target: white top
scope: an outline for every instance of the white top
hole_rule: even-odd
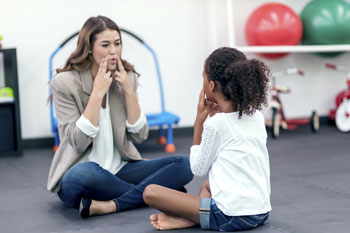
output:
[[[99,117],[99,126],[95,127],[89,120],[82,115],[81,116],[76,123],[76,125],[82,132],[91,137],[94,138],[93,143],[93,147],[90,154],[85,161],[91,161],[95,162],[105,169],[109,171],[113,174],[116,174],[127,162],[122,159],[119,152],[117,148],[114,144],[112,128],[110,115],[109,100],[109,95],[107,92],[106,103],[106,107],[104,108],[101,107]],[[139,119],[132,125],[126,121],[126,127],[127,131],[135,133],[139,132],[146,123],[146,118],[142,111]]]
[[[209,171],[209,180],[212,197],[215,201],[219,209],[225,214],[229,216],[255,215],[271,211],[270,198],[270,172],[268,152],[266,145],[267,135],[264,122],[264,117],[260,111],[256,111],[252,116],[243,115],[241,119],[238,119],[238,112],[228,113],[217,113],[212,117],[207,119],[204,125],[201,144],[192,146],[190,157],[191,170],[195,176],[204,176]]]

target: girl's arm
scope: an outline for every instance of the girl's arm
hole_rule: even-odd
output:
[[[196,119],[194,124],[194,128],[193,145],[199,145],[201,142],[201,136],[203,132],[203,124],[206,119],[207,119],[208,115],[211,117],[215,115],[216,113],[221,112],[220,108],[218,104],[208,100],[205,97],[204,91],[202,88],[200,95],[198,104],[197,109],[197,114]]]
[[[201,136],[203,132],[203,124],[207,117],[209,113],[205,102],[204,89],[202,89],[200,93],[199,100],[197,107],[197,112],[196,119],[194,125],[193,146],[194,145],[199,145],[201,142]]]
[[[194,126],[193,146],[191,148],[190,158],[190,162],[192,173],[196,176],[204,176],[208,171],[211,165],[217,156],[219,149],[220,141],[220,137],[216,129],[210,124],[208,124],[204,127],[203,125],[209,113],[208,109],[205,102],[204,91],[202,88],[200,95],[197,109],[197,113],[196,120]]]
[[[220,136],[215,128],[210,124],[206,124],[203,129],[203,132],[200,145],[194,145],[191,147],[190,158],[190,162],[192,173],[196,176],[202,176],[206,175],[213,162],[214,162],[219,152],[219,148],[221,144],[221,140]]]

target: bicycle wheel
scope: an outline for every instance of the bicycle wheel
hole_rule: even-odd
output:
[[[272,108],[272,118],[271,133],[273,138],[278,138],[280,133],[280,116],[277,108]]]
[[[335,120],[337,128],[341,131],[344,132],[349,132],[350,130],[350,99],[344,99],[337,109],[336,114]]]
[[[316,132],[315,133],[319,130],[320,125],[319,121],[319,117],[316,111],[314,111],[313,110],[312,115],[310,119],[310,123],[312,132]]]

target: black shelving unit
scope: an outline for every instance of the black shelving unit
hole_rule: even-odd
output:
[[[4,82],[5,86],[13,89],[14,94],[14,98],[13,102],[6,102],[0,103],[0,156],[6,155],[22,155],[22,139],[21,135],[20,114],[20,108],[18,84],[17,59],[16,53],[16,49],[0,49],[3,58],[4,78]]]

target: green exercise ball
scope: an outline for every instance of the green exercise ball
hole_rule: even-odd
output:
[[[303,23],[303,29],[304,27],[302,44],[309,45],[321,45],[344,44],[350,44],[350,4],[344,0],[311,0],[305,7],[301,12],[300,17]],[[322,53],[322,55],[337,55],[341,53]]]

